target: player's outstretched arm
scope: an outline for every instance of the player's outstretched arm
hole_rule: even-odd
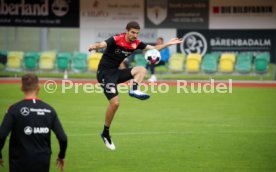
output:
[[[182,39],[176,38],[172,38],[170,41],[164,44],[154,46],[148,45],[147,46],[145,49],[145,50],[152,49],[156,49],[160,51],[161,50],[169,46],[182,43],[184,41]]]
[[[100,42],[98,42],[89,46],[88,51],[91,51],[103,48],[106,48],[107,47],[107,43],[104,41]]]
[[[167,43],[169,46],[172,45],[179,44],[183,42],[183,40],[178,38],[173,38]]]

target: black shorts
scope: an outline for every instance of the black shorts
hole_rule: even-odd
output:
[[[125,82],[131,79],[133,79],[133,77],[131,73],[132,68],[128,68],[126,69],[108,69],[101,71],[103,70],[98,70],[97,75],[97,79],[103,89],[104,93],[108,100],[109,100],[118,95],[117,84]]]
[[[10,168],[10,172],[49,172],[50,164],[50,155],[46,156],[42,155],[38,157],[37,156],[33,157],[23,157],[11,158],[9,159],[10,165],[9,163]]]

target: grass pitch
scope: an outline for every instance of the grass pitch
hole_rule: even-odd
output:
[[[111,134],[116,147],[115,151],[107,150],[99,136],[102,129],[107,101],[103,94],[92,93],[88,94],[80,90],[78,94],[71,90],[62,95],[60,87],[55,94],[50,94],[41,89],[40,98],[53,106],[56,110],[68,136],[69,142],[67,151],[65,172],[153,172],[208,171],[212,172],[217,171],[259,171],[276,171],[276,111],[275,107],[276,93],[276,88],[233,88],[233,94],[187,94],[183,93],[177,94],[176,87],[170,87],[170,92],[162,94],[151,94],[151,98],[145,102],[130,97],[126,94],[120,94],[121,105],[116,115],[111,128]],[[18,85],[1,84],[0,89],[0,118],[1,122],[8,106],[23,98]],[[56,172],[55,161],[58,151],[58,144],[53,133],[52,144],[53,153],[52,155],[51,172]],[[0,167],[0,171],[8,172],[8,139],[2,152],[3,152],[5,167]]]

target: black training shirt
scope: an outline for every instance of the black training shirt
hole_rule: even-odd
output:
[[[99,65],[99,70],[103,70],[108,69],[118,68],[120,64],[124,59],[130,55],[137,49],[142,49],[142,50],[146,48],[147,44],[144,43],[137,39],[135,41],[131,42],[130,43],[126,41],[126,34],[124,33],[121,34],[113,36],[106,40],[105,41],[107,44],[107,48],[106,48]]]
[[[7,112],[0,127],[0,158],[2,158],[1,151],[4,145],[5,139],[11,131],[9,150],[9,158],[15,160],[19,161],[27,157],[38,158],[43,155],[50,156],[51,152],[51,144],[50,140],[51,136],[51,129],[55,133],[60,145],[59,158],[64,158],[67,145],[67,138],[55,110],[49,105],[38,99],[25,99],[9,107]]]

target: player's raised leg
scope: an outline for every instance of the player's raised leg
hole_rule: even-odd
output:
[[[147,71],[144,67],[138,66],[136,67],[134,67],[131,71],[131,73],[134,79],[133,78],[133,83],[131,89],[129,93],[130,96],[133,97],[137,98],[141,100],[145,100],[149,98],[150,96],[148,94],[141,92],[138,88],[139,85],[143,80],[147,72]]]
[[[109,100],[109,104],[106,111],[105,118],[105,124],[104,129],[101,135],[102,138],[107,148],[112,149],[110,150],[115,150],[115,146],[111,139],[109,132],[109,128],[111,124],[117,110],[119,106],[119,96],[116,96]]]

